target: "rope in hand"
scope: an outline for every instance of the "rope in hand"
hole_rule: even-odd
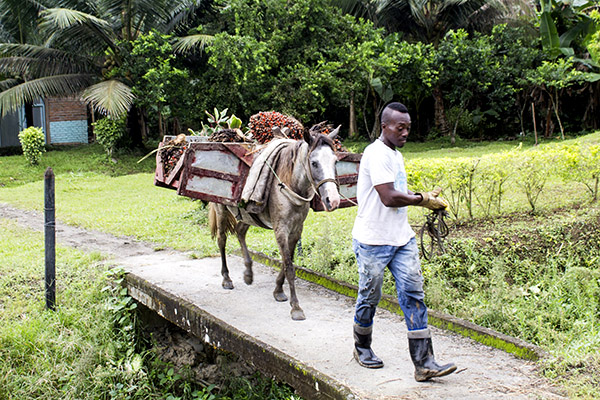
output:
[[[426,216],[426,220],[420,231],[421,241],[421,248],[424,258],[429,259],[433,252],[434,247],[437,246],[442,253],[445,253],[445,249],[443,245],[443,239],[447,237],[449,233],[449,228],[444,219],[444,218],[448,216],[448,212],[444,209],[434,210]],[[429,249],[427,249],[423,239],[424,235],[429,235],[432,243]]]

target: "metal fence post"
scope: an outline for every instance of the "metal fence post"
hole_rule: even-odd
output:
[[[55,309],[55,294],[56,290],[55,275],[55,263],[56,259],[55,248],[55,189],[54,174],[52,168],[48,167],[45,173],[44,179],[45,185],[44,191],[45,195],[45,280],[46,308],[53,310]]]

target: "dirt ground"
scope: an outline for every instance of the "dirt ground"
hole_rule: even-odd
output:
[[[367,370],[358,366],[352,359],[352,299],[304,281],[298,281],[298,296],[307,315],[307,321],[292,321],[289,317],[289,305],[266,301],[271,296],[275,273],[271,268],[255,263],[255,282],[250,286],[243,285],[243,262],[238,258],[232,257],[229,265],[237,289],[225,292],[220,286],[219,259],[192,260],[185,254],[168,250],[156,251],[152,244],[137,242],[131,238],[119,237],[66,225],[57,222],[57,243],[86,251],[96,251],[112,256],[129,270],[166,290],[173,290],[181,297],[195,304],[202,304],[204,309],[217,317],[232,323],[239,329],[284,351],[352,389],[360,399],[565,399],[565,394],[541,376],[535,363],[519,359],[500,350],[485,346],[456,334],[432,328],[436,358],[441,362],[454,361],[458,367],[457,373],[425,383],[416,383],[412,377],[413,368],[409,358],[405,324],[401,317],[383,310],[378,311],[373,347],[387,365],[379,370]],[[178,359],[189,358],[191,365],[202,365],[202,356],[190,356],[189,352],[202,350],[201,342],[167,331],[158,332],[157,336],[163,335],[164,352],[179,354]],[[43,230],[43,213],[19,210],[0,202],[0,217],[16,221],[20,225],[39,231]],[[207,380],[215,378],[206,371],[198,371],[198,378]],[[250,370],[240,364],[240,374],[249,374]]]

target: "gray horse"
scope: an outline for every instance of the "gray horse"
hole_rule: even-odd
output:
[[[283,290],[284,281],[287,277],[290,291],[291,316],[293,320],[305,320],[305,315],[299,304],[295,288],[295,268],[293,262],[294,251],[301,236],[303,225],[308,213],[313,195],[318,195],[327,211],[334,211],[340,205],[340,197],[337,183],[335,166],[337,159],[333,145],[333,140],[339,132],[339,127],[326,136],[312,131],[304,133],[304,140],[299,141],[280,139],[275,140],[269,145],[279,145],[281,148],[276,166],[267,166],[274,176],[268,188],[264,208],[260,213],[251,213],[245,208],[229,206],[211,203],[209,207],[209,224],[213,238],[217,238],[222,262],[221,273],[223,277],[222,286],[226,289],[234,289],[227,265],[225,251],[227,234],[235,232],[241,247],[245,263],[244,282],[250,285],[253,281],[252,261],[246,243],[246,234],[250,225],[257,226],[273,230],[281,253],[283,266],[276,279],[276,285],[273,294],[276,301],[283,302],[289,300]]]

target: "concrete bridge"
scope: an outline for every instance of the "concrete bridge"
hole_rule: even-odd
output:
[[[439,361],[454,361],[458,367],[458,373],[426,383],[418,383],[413,378],[414,369],[409,356],[405,322],[399,313],[381,308],[376,317],[373,348],[386,364],[380,370],[370,370],[360,367],[352,358],[353,286],[333,281],[307,270],[298,271],[300,276],[330,286],[333,290],[303,279],[298,281],[298,297],[307,317],[306,321],[291,321],[289,303],[277,303],[272,296],[277,270],[264,264],[278,263],[256,252],[254,258],[265,263],[255,263],[255,282],[249,286],[243,282],[244,265],[240,257],[230,257],[230,272],[236,288],[231,291],[222,289],[219,258],[192,259],[178,253],[154,253],[119,260],[128,272],[126,280],[130,295],[163,317],[215,347],[238,354],[267,375],[289,384],[306,399],[517,399],[556,397],[535,372],[535,363],[525,360],[544,356],[540,349],[521,341],[433,311],[430,321],[445,329],[433,328],[435,353]],[[394,298],[386,297],[383,305],[392,310],[396,308]],[[492,344],[505,350],[482,344],[476,340]]]

